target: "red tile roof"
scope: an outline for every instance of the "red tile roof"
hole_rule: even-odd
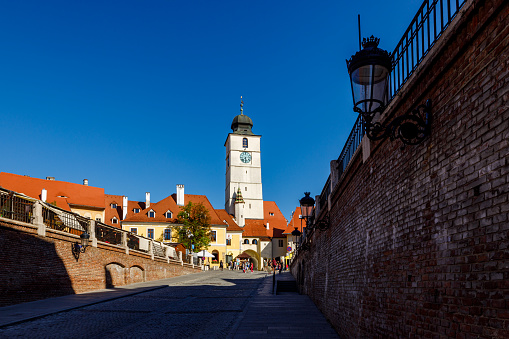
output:
[[[40,179],[8,173],[0,172],[0,186],[13,191],[24,194],[36,199],[41,199],[41,193],[42,189],[47,189],[47,203],[56,202],[57,206],[69,211],[70,209],[69,205],[88,207],[100,209],[104,209],[104,189],[90,186],[61,181]]]
[[[215,211],[220,218],[227,223],[228,227],[227,226],[227,231],[238,231],[243,232],[243,228],[239,227],[236,223],[233,218],[226,210],[222,209],[218,210],[216,209]]]
[[[287,226],[287,222],[280,210],[275,202],[271,201],[264,201],[264,220],[256,219],[246,219],[244,230],[243,237],[270,237],[281,238],[285,237],[283,233]],[[267,231],[267,222],[269,227]]]
[[[291,234],[292,230],[293,232],[296,226],[299,231],[303,231],[301,230],[306,227],[306,225],[305,220],[300,219],[299,216],[301,215],[301,211],[300,207],[296,207],[295,211],[292,213],[292,217],[285,230],[282,234]]]
[[[128,203],[128,211],[125,222],[160,222],[177,223],[177,216],[181,209],[181,207],[176,204],[176,193],[156,203],[151,203],[149,208],[142,208],[146,203],[135,202],[135,205]],[[208,211],[211,218],[211,225],[227,225],[223,222],[224,218],[220,218],[205,195],[196,195],[184,194],[184,203],[192,202],[194,204],[202,203]],[[148,214],[152,209],[155,213],[155,218],[149,218]],[[172,214],[172,218],[166,218],[164,214],[169,210]],[[140,213],[135,214],[133,211],[134,208],[139,208],[141,209]]]
[[[116,227],[120,227],[120,221],[122,220],[123,212],[122,203],[123,205],[123,196],[117,195],[112,195],[104,194],[105,206],[105,219],[103,223]],[[115,216],[119,222],[113,225],[112,220]],[[114,203],[117,204],[117,208],[113,209],[110,205]]]

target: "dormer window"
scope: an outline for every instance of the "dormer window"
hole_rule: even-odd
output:
[[[243,138],[243,148],[248,148],[248,140],[247,138]]]
[[[274,216],[274,213],[270,212],[269,211],[269,216]]]
[[[112,221],[113,224],[118,224],[118,219],[115,217],[113,217],[111,221]]]
[[[117,209],[117,204],[115,203],[113,203],[110,205],[112,209]]]
[[[168,211],[165,213],[165,217],[168,218],[172,218],[172,212],[171,211]]]
[[[151,210],[148,212],[148,217],[151,218],[155,218],[155,211]]]
[[[134,208],[133,211],[135,214],[140,212],[140,209],[138,208]]]

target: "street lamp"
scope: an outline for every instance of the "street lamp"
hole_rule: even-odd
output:
[[[368,39],[364,38],[362,43],[363,49],[359,51],[347,61],[347,66],[350,77],[354,107],[354,111],[362,115],[365,125],[367,137],[373,140],[379,140],[390,136],[391,140],[401,139],[404,144],[414,145],[419,143],[430,133],[431,117],[431,100],[427,101],[425,105],[421,105],[409,113],[398,117],[384,125],[379,120],[388,102],[388,83],[389,75],[392,70],[392,58],[387,51],[378,48],[379,39],[372,36]]]
[[[90,234],[88,234],[85,230],[80,236],[80,238],[81,244],[77,242],[73,243],[72,246],[72,253],[76,260],[78,260],[80,255],[80,253],[85,253],[87,246],[88,248],[90,238]]]
[[[310,219],[313,213],[313,212],[315,201],[311,196],[310,198],[310,192],[305,192],[305,196],[299,200],[301,209],[301,213],[302,217],[306,220],[306,227],[309,227],[309,217]]]

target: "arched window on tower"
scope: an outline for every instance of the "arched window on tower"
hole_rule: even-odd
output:
[[[248,148],[248,140],[247,138],[243,138],[243,148]]]

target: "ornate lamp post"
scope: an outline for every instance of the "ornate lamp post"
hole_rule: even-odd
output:
[[[372,36],[368,39],[364,38],[362,43],[363,49],[359,51],[347,61],[347,66],[350,77],[354,107],[354,111],[362,115],[365,123],[366,133],[371,140],[379,140],[390,136],[392,140],[400,138],[404,144],[414,145],[419,143],[430,133],[431,117],[431,100],[427,101],[425,105],[421,105],[411,112],[396,118],[390,122],[381,123],[379,120],[388,102],[388,78],[392,68],[392,58],[387,51],[378,48],[379,39]]]
[[[85,253],[87,246],[88,248],[90,238],[90,234],[88,234],[85,230],[80,236],[81,244],[77,242],[73,243],[72,246],[72,253],[74,257],[78,260],[80,255],[80,253]]]
[[[309,219],[312,217],[315,201],[311,196],[310,198],[310,192],[305,192],[305,196],[299,200],[301,209],[301,213],[302,217],[306,220],[306,227],[309,227]]]

